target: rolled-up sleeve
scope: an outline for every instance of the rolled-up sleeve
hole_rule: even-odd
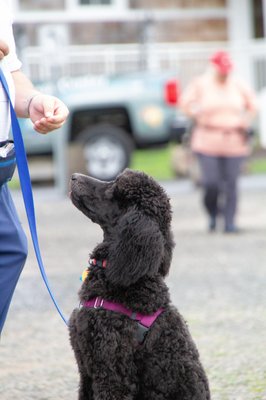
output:
[[[9,88],[11,99],[14,104],[15,98],[15,89],[14,84],[11,73],[21,68],[21,63],[18,58],[16,52],[15,43],[13,35],[12,24],[12,17],[5,1],[7,0],[0,0],[0,39],[8,45],[9,49],[9,53],[1,62],[0,60],[0,65],[5,75]],[[8,137],[10,126],[10,112],[8,100],[3,89],[0,84],[0,141],[5,141]]]
[[[0,38],[8,44],[9,48],[9,54],[4,58],[5,63],[5,67],[11,72],[15,71],[21,68],[21,63],[17,56],[16,52],[16,48],[13,33],[12,24],[13,20],[10,11],[5,3],[1,0],[0,1],[0,6],[1,10],[0,17]]]

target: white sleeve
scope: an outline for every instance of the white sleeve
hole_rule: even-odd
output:
[[[21,63],[17,57],[15,44],[12,27],[12,17],[11,13],[6,4],[5,0],[0,0],[0,7],[1,11],[0,16],[0,39],[4,41],[8,44],[10,52],[6,58],[5,56],[5,65],[9,70],[11,72],[17,70],[21,68]]]
[[[16,52],[15,45],[12,28],[12,17],[10,11],[7,6],[6,0],[0,0],[0,39],[4,41],[8,44],[10,52],[1,62],[0,60],[0,65],[5,75],[9,88],[12,101],[14,103],[15,95],[15,89],[14,84],[11,73],[16,70],[20,69],[21,64],[17,57]],[[1,84],[0,86],[0,141],[4,141],[8,139],[8,135],[10,128],[10,114],[9,105],[4,91]]]

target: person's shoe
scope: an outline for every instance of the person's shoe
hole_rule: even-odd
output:
[[[230,226],[226,226],[224,230],[224,233],[236,234],[240,232],[239,228],[234,225],[228,225]]]
[[[215,217],[211,217],[209,223],[209,232],[214,232],[216,229],[216,219]]]

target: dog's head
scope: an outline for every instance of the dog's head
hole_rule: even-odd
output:
[[[103,182],[81,174],[74,174],[71,179],[70,186],[71,193],[70,197],[75,206],[94,222],[100,225],[104,232],[104,242],[107,247],[107,260],[106,277],[111,283],[123,286],[128,286],[136,282],[145,275],[152,276],[159,272],[164,277],[169,271],[174,243],[172,237],[170,226],[171,220],[171,209],[169,199],[161,186],[153,179],[142,172],[132,171],[127,169],[112,182]]]

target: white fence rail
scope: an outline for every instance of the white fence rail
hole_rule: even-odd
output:
[[[37,47],[27,47],[22,54],[22,61],[30,76],[34,81],[55,80],[62,76],[98,75],[131,72],[144,69],[155,70],[174,70],[183,87],[194,76],[203,71],[211,54],[218,49],[229,49],[237,67],[238,72],[242,75],[258,90],[266,85],[266,41],[251,41],[253,42],[232,47],[224,43],[196,43],[190,44],[186,43],[176,44],[171,43],[143,45],[138,44],[126,45],[75,46],[66,46],[49,49]]]

